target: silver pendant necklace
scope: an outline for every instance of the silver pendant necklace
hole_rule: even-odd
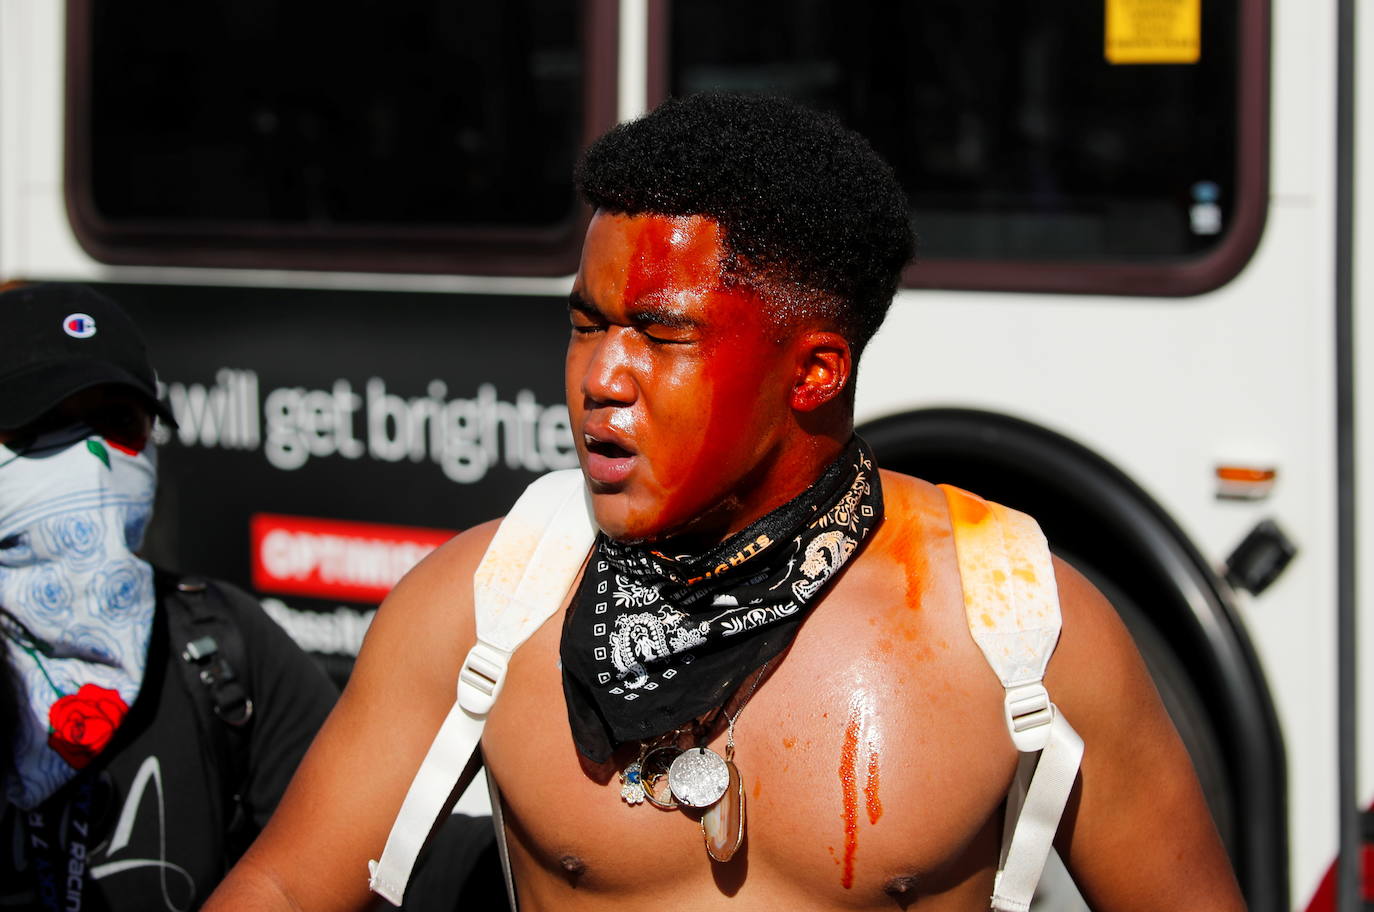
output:
[[[744,840],[744,791],[742,779],[733,761],[735,749],[734,725],[772,663],[770,658],[755,675],[753,683],[734,713],[727,718],[727,734],[724,757],[701,743],[683,750],[676,743],[695,727],[680,728],[641,744],[638,757],[619,773],[622,800],[631,806],[646,801],[664,811],[684,807],[704,810],[700,823],[708,854],[716,862],[730,861]]]

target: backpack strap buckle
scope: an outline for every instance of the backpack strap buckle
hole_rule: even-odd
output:
[[[503,649],[479,638],[466,657],[459,675],[458,701],[466,711],[480,717],[489,712],[504,683],[511,651]]]
[[[1036,681],[1006,688],[1004,703],[1004,717],[1011,737],[1018,751],[1025,753],[1042,750],[1049,739],[1049,727],[1053,719],[1053,713],[1047,691],[1042,682]]]
[[[181,654],[182,661],[197,668],[197,677],[211,696],[213,713],[227,724],[237,727],[243,726],[252,718],[254,707],[245,687],[234,669],[224,657],[215,638],[209,635],[204,635],[187,642]]]

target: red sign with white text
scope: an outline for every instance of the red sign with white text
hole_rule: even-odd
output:
[[[260,592],[286,594],[373,604],[379,603],[402,576],[422,558],[454,535],[454,531],[259,513],[250,517],[253,586]]]

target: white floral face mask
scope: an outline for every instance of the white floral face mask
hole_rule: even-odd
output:
[[[21,809],[32,809],[68,782],[104,749],[137,696],[143,680],[155,604],[152,567],[135,555],[151,513],[156,484],[156,465],[151,451],[133,452],[81,428],[67,428],[11,448],[0,444],[0,630],[24,701],[14,750],[15,774],[5,782],[5,797]]]

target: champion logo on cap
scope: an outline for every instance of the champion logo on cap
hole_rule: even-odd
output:
[[[96,322],[90,315],[82,313],[73,313],[64,318],[62,326],[65,333],[74,338],[81,339],[90,338],[96,334]]]

